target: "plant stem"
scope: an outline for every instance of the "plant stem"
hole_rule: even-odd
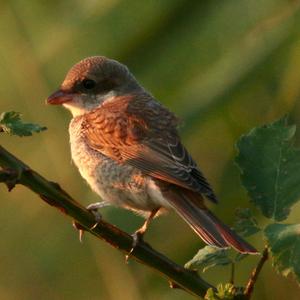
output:
[[[252,272],[248,282],[245,289],[244,294],[246,298],[246,299],[250,299],[253,291],[254,286],[261,271],[264,264],[268,259],[269,255],[268,247],[266,245],[265,248],[262,254],[262,256],[258,263],[258,264],[254,270]]]
[[[95,221],[94,215],[76,201],[56,184],[47,180],[10,153],[0,145],[0,165],[3,169],[0,174],[3,181],[6,177],[6,170],[11,170],[10,179],[11,181],[11,174],[15,174],[14,183],[24,185],[36,193],[45,201],[71,217],[85,229],[97,237],[107,242],[115,248],[127,254],[131,251],[133,243],[132,237],[111,224],[101,220],[95,228]],[[204,297],[208,288],[216,289],[204,280],[194,272],[186,269],[170,260],[162,254],[153,249],[149,244],[141,241],[134,249],[130,256],[136,260],[154,269],[159,272],[170,281],[174,283],[174,286],[178,286],[195,296]]]
[[[233,284],[234,284],[235,270],[235,263],[233,262],[232,261],[231,266],[230,281],[229,282]]]

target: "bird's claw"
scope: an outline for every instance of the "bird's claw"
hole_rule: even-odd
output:
[[[85,230],[83,226],[74,220],[73,221],[73,226],[77,231],[78,229],[79,235],[79,241],[82,243],[84,232]]]
[[[132,247],[128,254],[125,256],[125,260],[127,264],[134,250],[138,245],[139,244],[143,242],[143,237],[144,233],[139,231],[138,229],[136,232],[135,232],[131,235],[133,239]]]
[[[105,202],[96,202],[98,203],[93,203],[87,206],[86,209],[91,212],[94,216],[95,218],[95,222],[93,226],[89,228],[92,230],[95,229],[100,222],[102,218],[102,216],[97,209],[110,205]],[[80,225],[80,224],[75,221],[73,221],[73,227],[79,231],[79,238],[80,242],[82,242],[84,233],[86,229]]]
[[[101,201],[103,202],[99,202],[93,203],[87,206],[86,209],[90,211],[90,212],[94,214],[96,223],[91,229],[95,228],[100,221],[101,221],[102,217],[100,213],[99,214],[98,209],[111,205],[107,202]]]
[[[95,224],[90,228],[93,229],[98,225],[102,218],[102,216],[98,211],[97,209],[87,207],[88,210],[94,215],[95,219]]]
[[[106,202],[96,202],[98,203],[93,203],[87,206],[86,208],[94,215],[95,219],[95,224],[89,229],[93,229],[97,227],[97,226],[100,222],[102,218],[102,216],[99,212],[98,209],[104,207],[108,205]]]

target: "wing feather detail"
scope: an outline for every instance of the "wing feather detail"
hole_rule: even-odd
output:
[[[159,103],[154,101],[149,95],[138,95],[137,97],[129,96],[115,97],[114,100],[104,104],[90,113],[84,115],[83,127],[88,144],[94,149],[115,160],[121,164],[125,163],[133,166],[141,170],[146,174],[162,180],[205,195],[209,199],[214,202],[218,201],[209,184],[186,149],[182,144],[178,135],[177,130],[178,121],[176,117]]]

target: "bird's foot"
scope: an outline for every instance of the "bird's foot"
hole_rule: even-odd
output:
[[[97,203],[93,203],[87,206],[86,209],[88,210],[94,215],[95,219],[95,224],[90,228],[93,229],[98,225],[98,224],[102,218],[102,216],[99,212],[98,209],[103,207],[107,206],[107,203],[105,202],[95,202]]]
[[[150,223],[155,216],[159,210],[161,208],[157,208],[153,210],[152,210],[143,225],[137,230],[136,230],[134,234],[132,234],[133,241],[131,250],[129,252],[126,256],[125,259],[127,263],[130,257],[137,245],[143,242],[143,237]]]
[[[105,207],[110,206],[110,203],[103,201],[100,202],[92,203],[87,206],[86,208],[91,211],[94,210],[92,211],[96,211],[101,208]]]
[[[143,232],[139,230],[138,230],[132,234],[133,241],[132,246],[131,253],[138,244],[143,242],[143,240],[144,232]]]
[[[91,227],[90,228],[91,230],[95,228],[100,222],[102,218],[102,216],[99,212],[98,209],[101,208],[111,205],[108,203],[103,201],[101,202],[92,203],[85,208],[92,213],[94,215],[95,219],[95,224]],[[73,222],[73,226],[79,231],[79,239],[81,243],[82,241],[85,230],[81,225],[76,222]]]
[[[136,247],[141,243],[143,243],[143,237],[145,232],[144,231],[139,229],[139,230],[136,231],[131,235],[133,239],[132,247],[128,254],[125,256],[125,260],[127,264],[129,260],[131,255]]]

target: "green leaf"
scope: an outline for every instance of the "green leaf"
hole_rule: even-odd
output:
[[[23,123],[20,118],[21,114],[13,111],[9,112],[3,112],[0,116],[0,131],[2,131],[11,135],[26,136],[31,136],[33,132],[38,132],[48,129],[45,127],[41,126],[37,124],[27,123]]]
[[[241,137],[237,144],[239,152],[236,161],[241,171],[241,176],[242,182],[255,205],[260,208],[264,216],[280,221],[286,219],[290,211],[290,207],[299,199],[300,193],[300,151],[293,146],[292,141],[296,128],[295,126],[287,126],[286,117],[269,125],[256,128],[252,130],[247,134]]]
[[[192,269],[197,269],[195,270],[201,269],[203,273],[204,272],[210,268],[221,265],[224,266],[233,263],[232,259],[228,256],[228,251],[225,249],[217,248],[213,246],[205,246],[204,248],[200,249],[196,255],[188,262],[185,264],[185,268]]]
[[[216,300],[219,298],[216,298],[214,290],[211,288],[210,287],[207,291],[204,299],[207,300]]]
[[[267,238],[268,244],[273,257],[273,265],[277,271],[286,276],[290,273],[294,274],[300,283],[300,224],[278,224],[274,223],[267,226],[265,230],[265,234]]]
[[[225,300],[240,299],[244,299],[243,295],[243,291],[238,288],[236,288],[233,284],[229,283],[225,283],[227,284],[220,284],[217,286],[217,290],[215,293],[214,290],[212,288],[208,289],[206,294],[205,296],[205,300],[221,300],[219,299]]]
[[[248,208],[241,209],[241,208],[236,210],[236,220],[234,228],[236,232],[243,236],[247,237],[252,235],[262,230],[259,228],[258,224],[252,213],[252,211]]]

